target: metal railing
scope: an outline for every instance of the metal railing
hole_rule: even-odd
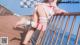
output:
[[[66,13],[62,15],[53,15],[55,16],[51,17],[51,20],[49,22],[48,27],[47,27],[45,32],[43,32],[41,31],[38,39],[36,43],[36,45],[73,45],[69,43],[72,41],[71,40],[71,38],[73,34],[72,32],[73,32],[76,21],[76,18],[80,16],[80,12],[73,12],[71,13]],[[76,30],[77,33],[76,38],[74,41],[75,42],[71,42],[75,45],[80,45],[78,42],[79,42],[80,34],[80,21],[77,27],[78,29],[78,31]],[[67,36],[66,40],[67,39],[65,43],[64,39],[68,29],[69,31]],[[70,23],[71,16],[72,17],[73,17],[71,21]],[[68,24],[71,23],[70,25]],[[69,29],[69,28],[70,28],[71,29]]]

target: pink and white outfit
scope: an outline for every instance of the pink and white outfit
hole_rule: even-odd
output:
[[[46,16],[48,17],[44,16],[39,16],[39,22],[36,24],[34,24],[34,22],[32,23],[32,27],[35,27],[35,25],[38,25],[36,26],[38,30],[40,30],[45,31],[47,26],[48,20],[48,18],[49,20],[51,16],[55,14],[54,13],[53,7],[44,6],[43,9],[44,12],[49,14]]]

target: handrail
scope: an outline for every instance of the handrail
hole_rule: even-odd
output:
[[[53,15],[56,16],[62,15],[67,16],[80,16],[80,12],[69,12],[69,13],[57,14]]]

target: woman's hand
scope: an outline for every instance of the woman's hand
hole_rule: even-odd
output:
[[[61,15],[67,13],[68,13],[68,12],[64,10],[59,8],[60,7],[57,7],[53,10],[55,10],[55,14],[57,15]]]
[[[55,14],[60,15],[67,13],[69,13],[64,10],[60,9],[61,10],[57,10],[55,13]]]

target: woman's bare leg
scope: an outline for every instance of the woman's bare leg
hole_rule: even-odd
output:
[[[28,44],[28,43],[32,36],[34,32],[34,30],[29,30],[27,33],[23,42],[24,45]]]

